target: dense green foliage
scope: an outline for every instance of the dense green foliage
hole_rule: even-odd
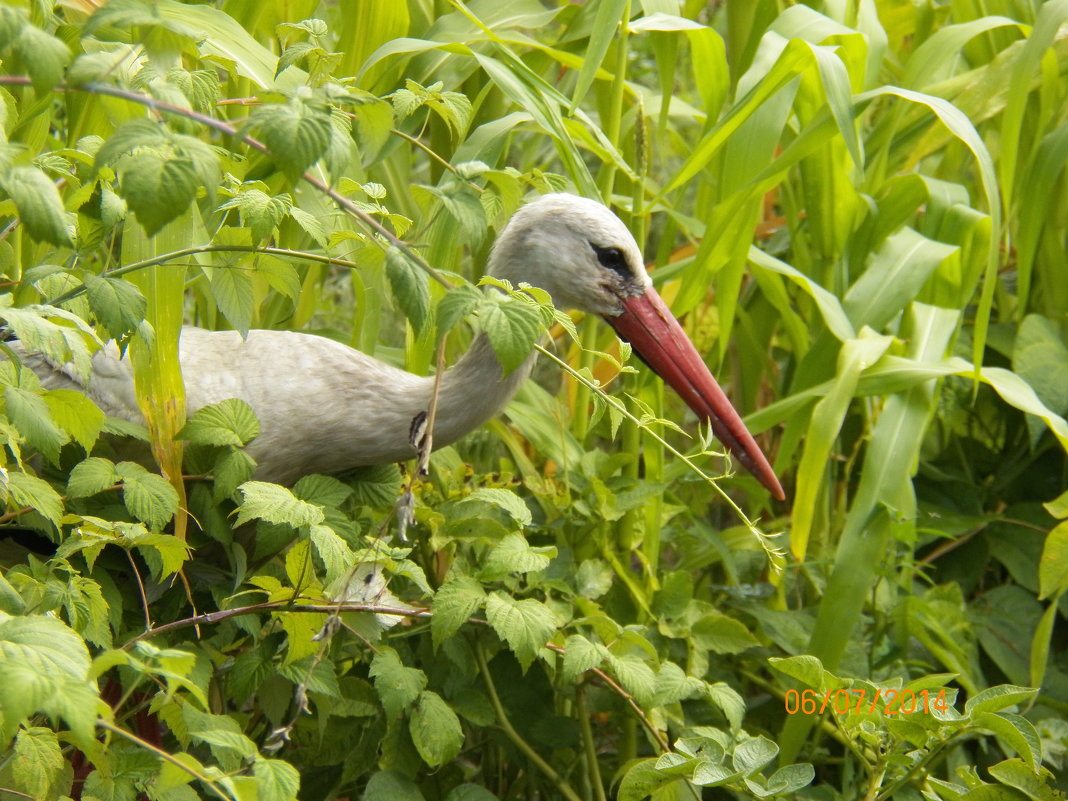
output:
[[[129,350],[147,427],[111,420],[76,390],[46,390],[0,342],[3,529],[38,531],[37,551],[0,539],[0,798],[186,801],[190,799],[626,799],[766,798],[1050,801],[1068,789],[1068,594],[1068,376],[1065,178],[1068,144],[1068,0],[830,0],[799,5],[778,0],[590,0],[583,4],[526,0],[291,0],[287,3],[41,0],[0,4],[0,313],[10,337],[86,375],[91,354],[110,338]],[[308,476],[289,488],[257,481],[244,447],[259,431],[248,406],[228,401],[186,418],[176,352],[182,322],[213,328],[311,329],[423,375],[456,358],[481,327],[505,364],[519,363],[547,329],[555,338],[505,417],[432,456],[426,479],[389,465],[342,477]],[[528,194],[562,188],[611,203],[646,249],[656,283],[775,461],[790,501],[777,506],[751,477],[735,474],[655,377],[626,366],[627,349],[594,320],[576,329],[535,290],[476,291],[492,236]],[[159,471],[130,459],[139,439],[151,443]]]

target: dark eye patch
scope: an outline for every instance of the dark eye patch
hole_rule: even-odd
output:
[[[633,278],[631,271],[626,262],[625,256],[622,250],[616,247],[600,247],[591,243],[591,247],[594,251],[600,264],[607,269],[612,270],[624,278]]]

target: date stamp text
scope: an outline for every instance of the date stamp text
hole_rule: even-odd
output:
[[[804,714],[823,714],[829,709],[836,714],[860,713],[875,714],[877,710],[886,715],[911,714],[918,712],[930,713],[935,712],[946,713],[951,707],[946,696],[946,690],[942,689],[934,694],[925,689],[917,692],[910,689],[878,689],[873,692],[861,688],[829,690],[822,694],[810,689],[799,691],[795,689],[786,690],[784,700],[787,715]]]

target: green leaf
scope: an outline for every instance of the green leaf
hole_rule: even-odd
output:
[[[724,682],[717,682],[708,686],[709,699],[724,713],[733,730],[739,729],[746,709],[745,701],[740,694]]]
[[[609,653],[608,666],[620,684],[642,704],[647,705],[653,703],[657,691],[656,674],[651,666],[642,657],[635,655],[626,655],[619,658]]]
[[[235,525],[239,526],[253,519],[261,519],[271,523],[284,524],[295,528],[324,522],[324,514],[321,507],[297,499],[290,490],[275,484],[257,481],[248,481],[238,487],[244,499],[239,508]]]
[[[717,613],[712,613],[704,616],[692,626],[691,637],[694,645],[711,650],[716,653],[729,654],[739,653],[749,648],[758,646],[759,642],[744,624],[733,618]]]
[[[99,276],[90,273],[85,276],[87,295],[93,313],[106,329],[110,337],[118,339],[129,332],[137,330],[146,316],[147,300],[138,288],[124,279],[107,276]]]
[[[62,199],[57,188],[42,170],[35,167],[15,167],[2,177],[2,186],[14,203],[22,223],[33,238],[60,247],[71,246],[72,227],[65,211]]]
[[[773,760],[778,755],[779,749],[775,743],[765,737],[761,736],[740,743],[735,747],[732,757],[732,762],[735,769],[747,776],[751,776]]]
[[[450,761],[458,755],[463,745],[464,737],[459,720],[454,712],[437,693],[425,689],[420,695],[411,716],[409,728],[413,743],[422,759],[433,769]]]
[[[427,683],[427,676],[420,670],[404,666],[395,650],[389,647],[382,647],[372,660],[369,672],[384,709],[389,717],[396,718],[419,698]]]
[[[557,549],[553,546],[533,548],[520,533],[510,533],[500,540],[494,547],[485,561],[482,571],[483,577],[492,580],[510,575],[540,571],[547,568],[552,558],[556,557]]]
[[[259,423],[249,405],[240,399],[231,398],[201,408],[189,417],[185,425],[176,438],[203,445],[244,447],[260,433]]]
[[[453,636],[460,628],[485,601],[486,594],[480,583],[470,576],[455,575],[442,584],[434,595],[432,606],[431,626],[432,640],[435,649],[439,648],[443,642]]]
[[[507,513],[521,526],[529,526],[532,522],[532,515],[529,508],[519,495],[509,490],[493,488],[478,488],[464,499],[464,502],[473,501],[478,501],[490,504],[503,510]]]
[[[360,801],[425,801],[425,798],[414,781],[401,773],[389,770],[376,772],[370,777]]]
[[[273,157],[286,173],[291,180],[295,180],[322,157],[330,144],[332,127],[330,111],[326,104],[313,98],[305,102],[300,98],[294,98],[285,103],[260,105],[252,114],[251,122]]]
[[[329,508],[337,508],[346,502],[353,494],[352,488],[333,477],[313,474],[302,477],[293,487],[293,492],[295,496],[302,500]]]
[[[484,294],[468,284],[464,284],[448,291],[438,303],[436,310],[437,336],[438,340],[448,333],[484,302]]]
[[[766,785],[766,790],[769,795],[783,796],[793,794],[810,784],[813,780],[815,775],[813,766],[808,763],[783,766],[769,778]]]
[[[4,391],[4,398],[7,416],[29,444],[54,464],[58,464],[60,447],[67,441],[67,437],[56,425],[52,418],[47,404],[41,394],[13,386],[5,386]]]
[[[393,247],[388,247],[386,254],[386,271],[394,297],[398,305],[416,332],[422,331],[429,310],[429,293],[426,274],[413,263],[407,255]]]
[[[76,498],[89,497],[105,490],[117,484],[121,480],[113,462],[103,457],[90,457],[74,466],[68,478],[67,495]]]
[[[169,522],[178,511],[179,501],[177,491],[163,476],[149,472],[141,465],[131,462],[121,462],[114,466],[123,483],[123,500],[128,511],[154,531],[159,531]]]
[[[287,762],[277,759],[270,759],[256,756],[253,766],[253,774],[256,780],[257,801],[296,801],[300,786],[300,776],[297,770]]]
[[[610,653],[603,645],[593,642],[581,635],[574,634],[569,636],[565,642],[565,648],[563,664],[563,677],[569,682],[575,682],[582,674],[591,669],[600,667],[610,657]]]
[[[617,801],[643,801],[651,796],[655,792],[666,785],[677,782],[681,784],[683,780],[657,769],[657,759],[650,758],[632,762],[624,774],[619,786]]]
[[[401,476],[399,468],[395,463],[358,468],[350,474],[354,503],[375,508],[391,507],[396,501],[401,487]]]
[[[1009,685],[997,685],[997,686],[985,689],[969,699],[966,703],[964,712],[965,716],[972,716],[982,713],[997,712],[1012,706],[1016,706],[1032,699],[1040,691],[1036,689]]]
[[[51,485],[42,479],[20,471],[10,471],[6,476],[0,473],[0,488],[6,491],[16,506],[32,508],[59,529],[63,510],[63,502],[59,495]]]
[[[13,618],[0,612],[0,741],[6,742],[15,732],[21,721],[36,712],[63,718],[78,739],[86,743],[91,740],[97,712],[98,695],[86,679],[90,665],[89,653],[83,640],[68,627],[57,619],[38,615]]]
[[[243,225],[247,226],[251,231],[253,244],[258,244],[270,237],[285,218],[292,207],[292,198],[286,193],[273,197],[258,189],[253,188],[242,191],[234,198],[221,205],[219,209],[237,208]]]
[[[1050,531],[1045,540],[1039,565],[1039,573],[1040,599],[1050,598],[1068,588],[1068,521],[1060,523]]]
[[[168,223],[182,215],[194,199],[200,183],[195,166],[192,160],[153,149],[143,148],[124,158],[117,165],[121,194],[135,214],[149,236],[153,236]]]
[[[31,727],[19,731],[15,743],[13,761],[11,767],[16,789],[34,798],[44,799],[58,795],[54,786],[60,778],[65,762],[55,732],[43,727]]]
[[[309,534],[316,551],[326,568],[327,582],[332,582],[345,573],[355,563],[356,558],[346,542],[332,529],[324,525],[314,524],[309,527]]]
[[[51,417],[61,428],[70,434],[87,453],[91,451],[104,427],[106,416],[91,400],[82,393],[74,390],[58,389],[46,391],[43,396]]]
[[[505,373],[510,373],[526,361],[542,331],[541,315],[535,305],[514,298],[500,297],[496,303],[488,302],[481,307],[479,317],[482,329],[487,335]]]
[[[517,600],[499,591],[489,595],[486,604],[487,621],[497,634],[508,643],[524,671],[529,667],[534,658],[556,631],[556,621],[551,611],[543,604],[533,599]]]
[[[35,89],[40,92],[47,92],[62,80],[64,70],[71,60],[71,53],[66,44],[54,36],[32,25],[24,25],[14,46],[25,64]]]
[[[1036,771],[1041,762],[1041,744],[1033,724],[1024,717],[1008,713],[996,713],[983,711],[972,715],[973,726],[991,731],[996,735],[1022,758],[1028,765],[1032,771]]]
[[[255,470],[255,462],[247,453],[241,450],[234,450],[216,461],[212,471],[215,482],[213,490],[213,497],[217,503],[225,498],[232,498],[238,487],[251,479]]]

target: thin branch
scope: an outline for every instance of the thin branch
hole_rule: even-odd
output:
[[[237,797],[224,792],[216,783],[184,762],[178,759],[166,751],[111,723],[102,718],[98,718],[96,722],[97,726],[130,741],[152,753],[162,760],[176,767],[199,781],[205,785],[224,801],[241,801]]]
[[[226,136],[237,139],[256,151],[270,155],[269,148],[262,142],[246,134],[241,133],[237,127],[208,115],[147,96],[127,89],[92,82],[81,86],[69,86],[61,83],[54,87],[55,91],[72,92],[83,92],[122,99],[136,103],[161,113],[170,113],[197,122]],[[411,247],[345,196],[308,171],[301,176],[304,180],[329,197],[343,210],[360,221],[392,246],[397,249],[439,283],[447,288],[453,287],[439,272],[413,251]],[[0,85],[31,85],[31,79],[26,76],[0,76]]]
[[[499,726],[509,740],[554,784],[561,794],[570,801],[583,801],[571,786],[569,782],[541,757],[533,747],[523,739],[513,727],[500,699],[490,673],[482,647],[476,641],[473,650]]]
[[[133,570],[135,576],[144,614],[146,631],[152,630],[152,622],[150,614],[150,610],[143,582],[137,566],[130,549],[124,549]]]

